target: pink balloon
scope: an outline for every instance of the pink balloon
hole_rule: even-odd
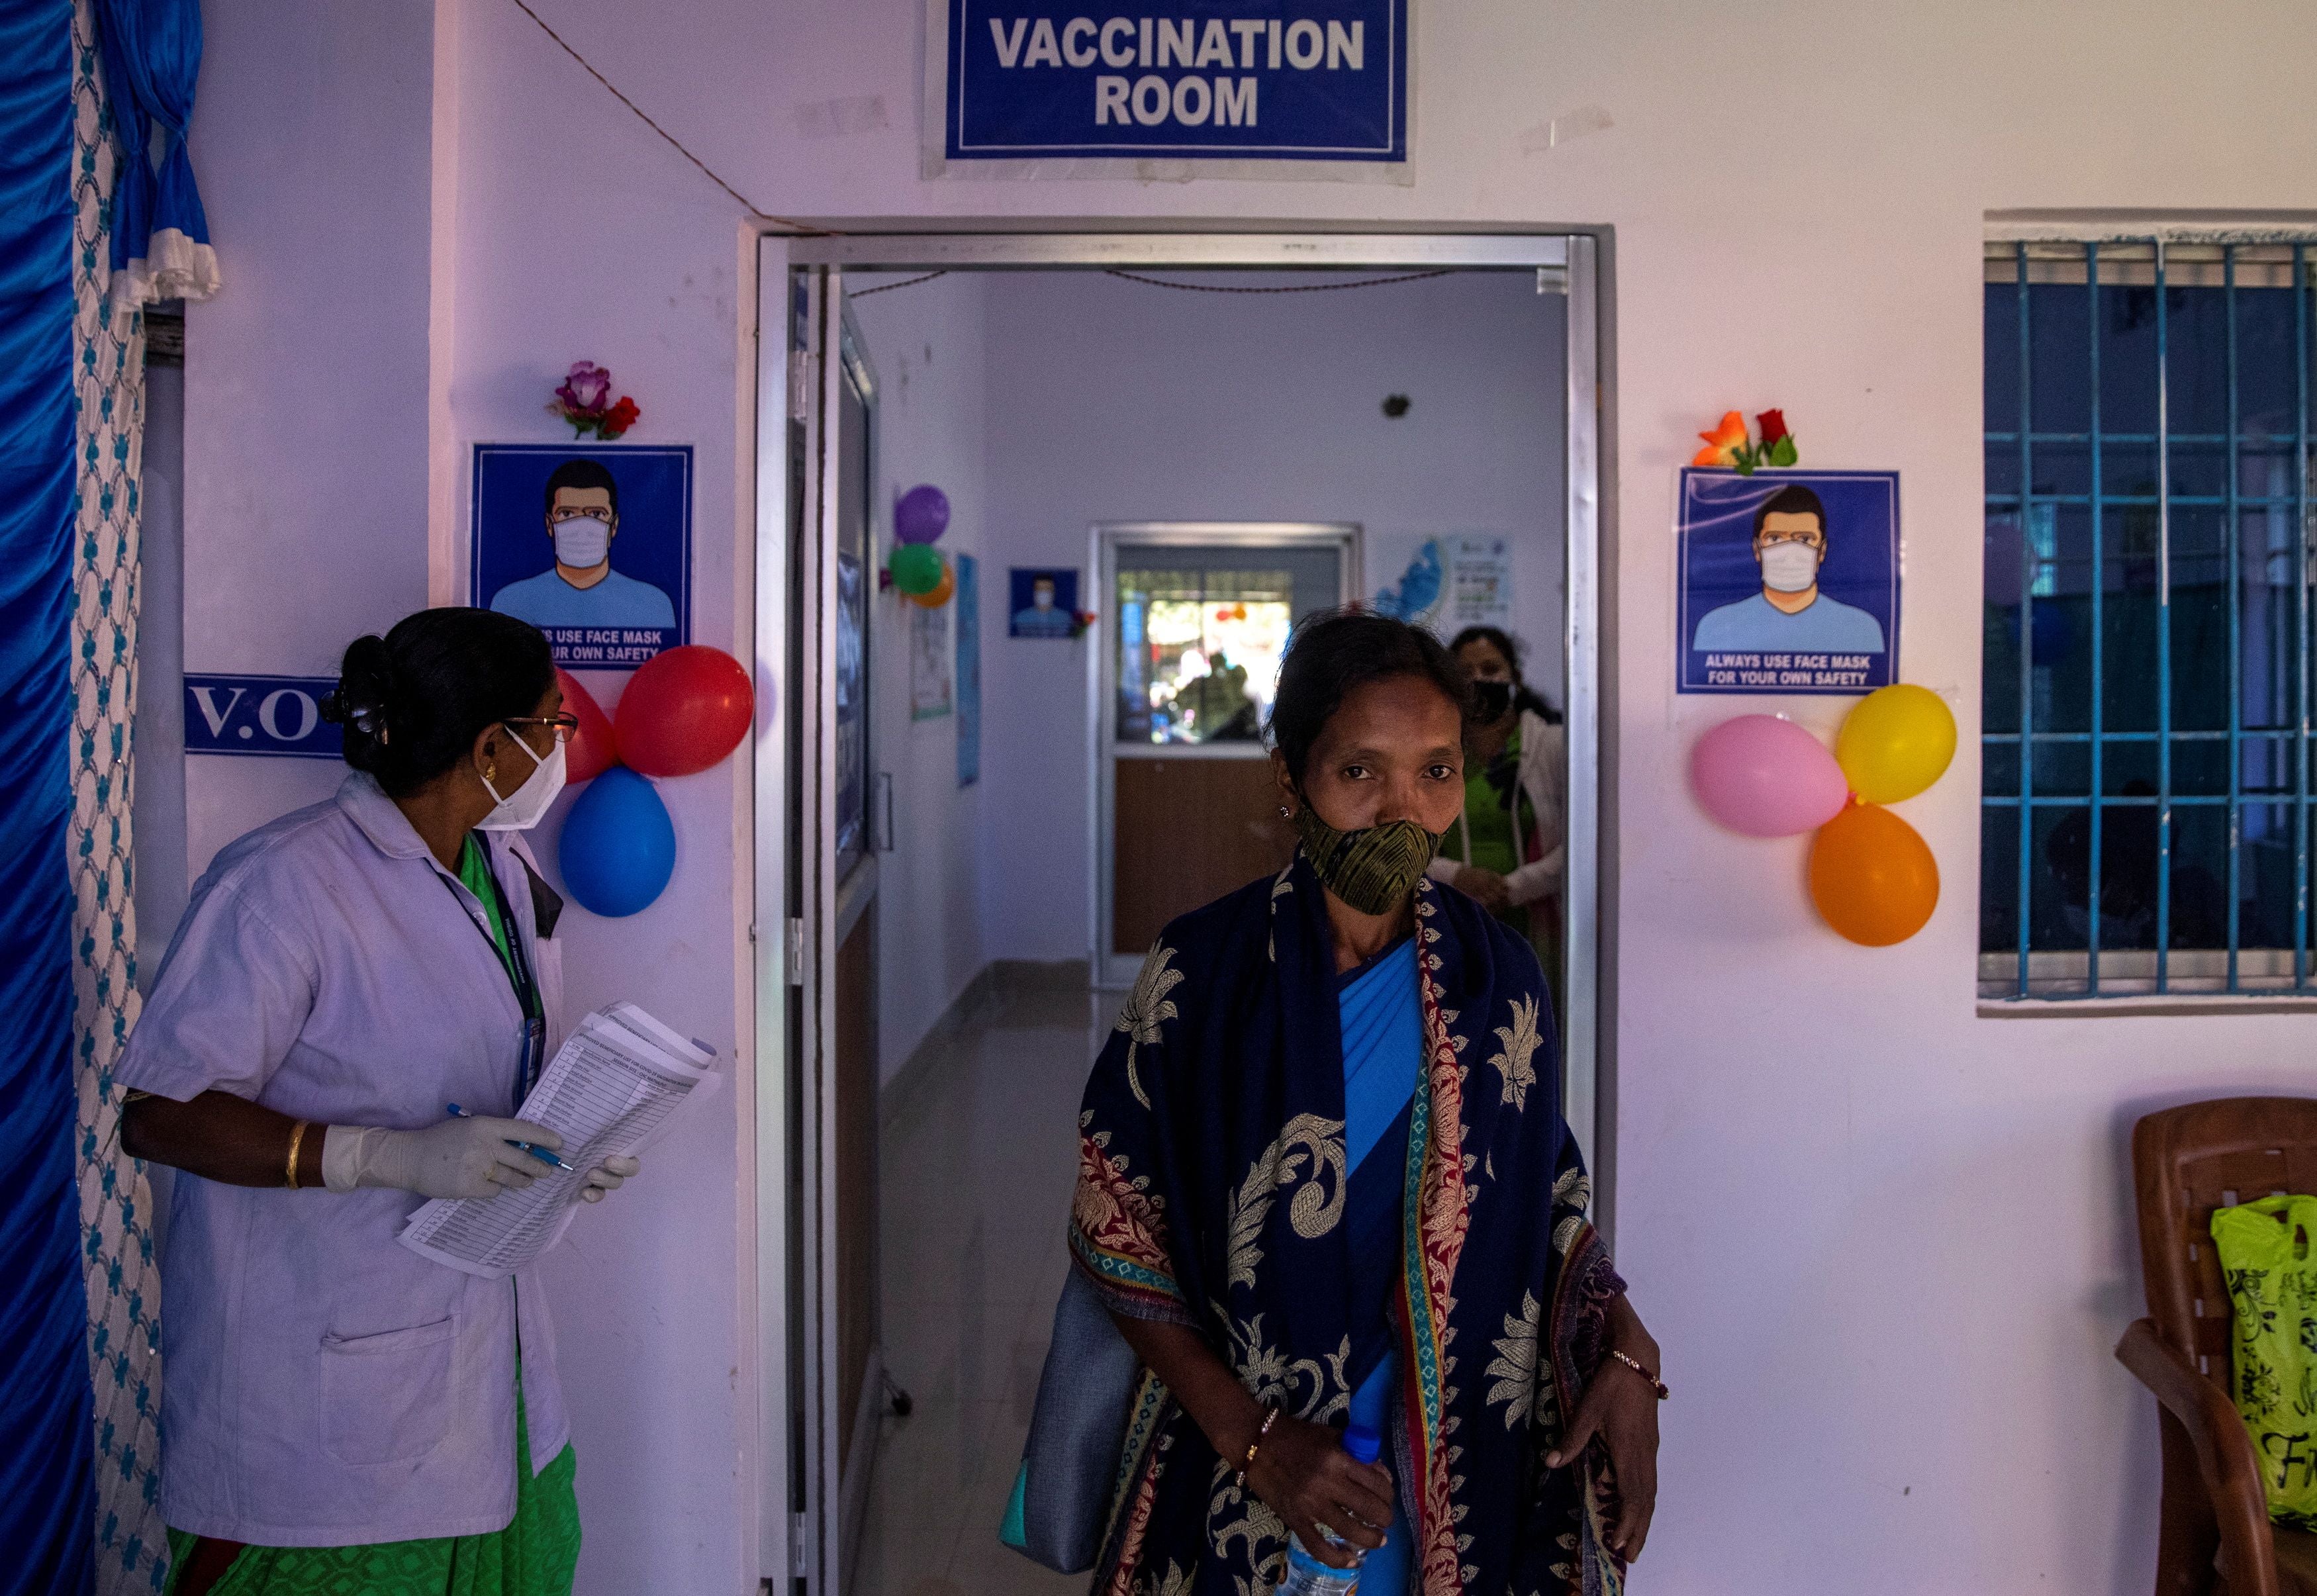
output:
[[[1704,733],[1694,748],[1691,762],[1692,785],[1707,811],[1725,828],[1750,836],[1776,837],[1801,834],[1825,824],[1842,810],[1848,798],[1847,784],[1831,752],[1812,733],[1792,722],[1768,714],[1748,714],[1730,720]]]

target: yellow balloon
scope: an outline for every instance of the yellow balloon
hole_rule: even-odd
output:
[[[1893,685],[1869,695],[1850,712],[1837,736],[1836,757],[1853,793],[1869,803],[1891,803],[1915,796],[1933,785],[1951,764],[1958,739],[1953,713],[1937,695],[1917,685]]]

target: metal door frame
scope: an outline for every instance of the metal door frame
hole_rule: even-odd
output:
[[[831,685],[833,616],[807,615],[813,636],[789,636],[792,585],[815,576],[834,510],[821,503],[822,414],[834,404],[832,363],[791,347],[793,288],[805,284],[804,322],[824,327],[828,278],[846,270],[1533,268],[1565,290],[1567,379],[1564,661],[1570,770],[1563,1042],[1565,1114],[1595,1175],[1597,1214],[1605,1232],[1614,1225],[1617,756],[1615,650],[1615,547],[1603,530],[1614,498],[1612,318],[1606,229],[1301,223],[1301,230],[1200,220],[831,220],[826,232],[758,235],[756,644],[761,660],[786,662],[792,695],[776,703],[758,748],[753,839],[757,961],[756,1208],[759,1244],[756,1340],[760,1360],[761,1574],[768,1584],[815,1596],[838,1596],[838,1526],[825,1510],[831,1481],[799,1439],[808,1416],[795,1393],[833,1390],[834,1379],[804,1380],[802,1358],[834,1358],[835,1347],[801,1335],[820,1290],[800,1243],[832,1161],[802,1144],[809,1038],[827,1016],[833,961],[815,957],[801,928],[833,904],[813,879],[833,833],[816,804],[833,775],[833,750],[816,733]],[[801,492],[791,503],[791,449],[810,462]]]
[[[792,1153],[810,1148],[789,1238],[796,1263],[792,1328],[801,1366],[815,1375],[797,1394],[801,1407],[792,1455],[801,1465],[789,1567],[812,1591],[841,1592],[848,1587],[877,1448],[874,1396],[884,1382],[872,1304],[871,1344],[859,1390],[843,1388],[837,1295],[838,1071],[835,1060],[836,955],[874,899],[879,877],[878,839],[864,813],[860,854],[840,876],[834,802],[840,783],[835,728],[838,592],[831,564],[844,532],[835,476],[844,457],[835,417],[848,381],[862,396],[869,537],[863,561],[863,668],[864,807],[876,781],[873,640],[878,515],[877,381],[845,298],[841,267],[801,273],[810,306],[802,356],[790,390],[808,399],[803,434],[804,502],[798,524],[815,531],[799,550],[789,599],[800,641],[793,680],[807,713],[795,716],[796,755],[808,776],[799,783],[792,848],[799,867],[789,895],[799,1002],[791,1062]],[[840,1438],[848,1418],[854,1429],[851,1457],[840,1466]]]
[[[1119,955],[1111,946],[1110,923],[1114,898],[1114,757],[1146,758],[1260,758],[1267,756],[1260,745],[1116,745],[1115,689],[1110,665],[1118,617],[1114,613],[1116,551],[1121,543],[1204,545],[1238,544],[1255,549],[1317,542],[1334,545],[1339,551],[1338,604],[1352,602],[1363,592],[1363,528],[1356,523],[1150,521],[1097,523],[1089,531],[1089,569],[1095,573],[1095,593],[1087,604],[1100,612],[1087,652],[1089,810],[1089,969],[1093,984],[1107,989],[1132,986],[1144,955]]]

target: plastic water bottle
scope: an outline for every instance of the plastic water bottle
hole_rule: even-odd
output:
[[[1299,1538],[1291,1532],[1285,1576],[1277,1589],[1279,1596],[1351,1596],[1357,1589],[1360,1567],[1337,1568],[1321,1561],[1304,1547]],[[1381,1439],[1374,1430],[1357,1424],[1347,1427],[1343,1435],[1343,1448],[1355,1461],[1373,1466],[1381,1457]],[[1340,1538],[1329,1535],[1337,1548],[1346,1545]],[[1364,1550],[1355,1556],[1364,1558]]]

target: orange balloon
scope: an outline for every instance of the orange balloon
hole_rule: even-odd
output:
[[[1907,821],[1880,805],[1860,804],[1846,808],[1819,830],[1811,855],[1809,875],[1811,896],[1822,917],[1840,936],[1870,947],[1893,945],[1912,937],[1928,922],[1940,895],[1937,865],[1927,844]]]

